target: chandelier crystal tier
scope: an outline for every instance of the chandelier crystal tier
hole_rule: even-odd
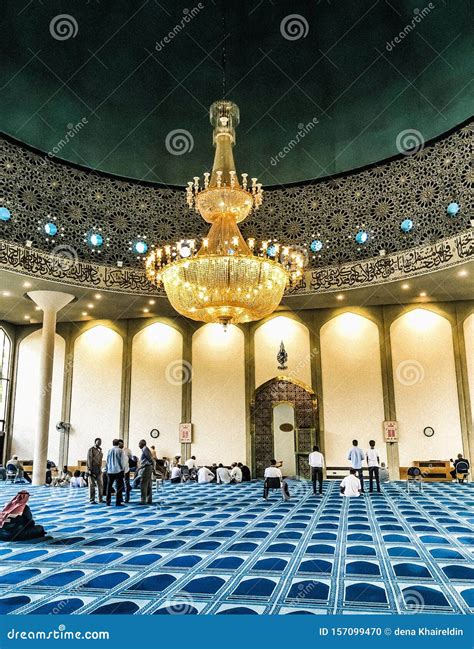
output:
[[[177,312],[193,320],[220,323],[224,325],[242,323],[261,319],[272,313],[280,303],[287,285],[296,285],[302,278],[304,263],[302,254],[272,239],[260,242],[250,239],[245,241],[237,225],[261,205],[263,196],[262,186],[255,177],[248,181],[248,174],[242,174],[240,183],[236,172],[233,154],[236,128],[239,122],[239,108],[227,99],[213,103],[210,110],[215,155],[212,173],[205,172],[202,187],[198,175],[187,185],[187,201],[190,208],[194,208],[211,227],[208,234],[198,245],[196,240],[185,240],[155,248],[146,259],[147,279],[157,284],[163,283],[169,301]]]

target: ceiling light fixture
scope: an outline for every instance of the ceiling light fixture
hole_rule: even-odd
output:
[[[147,277],[152,283],[163,284],[171,304],[177,312],[191,319],[204,322],[216,322],[225,325],[259,320],[271,314],[278,306],[288,284],[295,285],[302,279],[304,265],[303,254],[270,238],[258,243],[253,239],[244,240],[238,226],[252,211],[259,208],[263,199],[262,186],[254,176],[249,180],[246,172],[239,178],[236,172],[232,149],[235,142],[235,130],[239,122],[239,110],[236,104],[222,99],[211,105],[210,119],[214,128],[213,137],[215,154],[212,172],[205,172],[203,184],[197,176],[187,185],[187,201],[190,208],[194,208],[211,227],[207,235],[199,244],[194,240],[182,240],[172,245],[165,245],[152,251],[146,261]]]

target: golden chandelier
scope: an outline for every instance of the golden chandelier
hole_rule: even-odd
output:
[[[303,256],[272,239],[258,243],[253,239],[244,240],[237,224],[243,221],[253,209],[257,210],[263,201],[262,185],[254,177],[248,182],[248,174],[242,174],[240,185],[236,172],[232,148],[235,143],[235,130],[239,122],[239,109],[233,102],[222,100],[211,105],[210,120],[214,128],[213,139],[215,155],[212,173],[204,172],[204,182],[201,188],[199,176],[187,184],[187,201],[190,208],[194,208],[211,227],[207,236],[197,245],[196,240],[185,240],[155,248],[146,259],[147,279],[157,284],[163,283],[169,301],[177,312],[193,320],[220,323],[224,325],[242,323],[261,319],[271,314],[280,303],[286,286],[300,281],[303,270]]]

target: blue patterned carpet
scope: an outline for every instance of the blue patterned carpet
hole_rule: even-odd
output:
[[[36,522],[42,524],[52,538],[34,543],[0,543],[0,612],[4,614],[190,614],[407,613],[420,612],[442,614],[473,612],[474,608],[474,485],[436,484],[425,485],[424,493],[406,494],[404,483],[387,484],[383,493],[349,500],[339,497],[338,484],[325,482],[323,498],[313,497],[307,482],[289,483],[293,498],[286,504],[275,491],[267,502],[261,500],[262,483],[254,482],[236,486],[198,485],[168,485],[162,502],[146,508],[132,503],[122,508],[88,505],[86,490],[30,488],[30,505]],[[18,485],[0,485],[1,506],[18,491]]]

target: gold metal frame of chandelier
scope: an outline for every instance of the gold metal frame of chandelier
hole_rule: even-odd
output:
[[[269,259],[250,255],[218,255],[208,254],[180,260],[169,264],[162,269],[159,274],[171,304],[180,314],[194,320],[206,322],[219,322],[224,325],[248,322],[261,319],[271,314],[280,303],[291,274],[279,263]]]

